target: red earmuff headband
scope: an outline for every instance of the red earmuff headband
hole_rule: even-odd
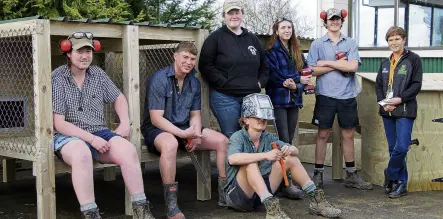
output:
[[[342,20],[343,19],[345,19],[346,18],[348,14],[347,10],[343,9],[340,12]],[[323,10],[320,14],[320,18],[325,21],[327,20],[327,12]]]
[[[69,38],[65,40],[61,40],[59,44],[59,47],[62,53],[66,53],[71,52],[72,48],[72,44]],[[101,48],[101,44],[98,40],[94,40],[93,38],[92,43],[94,52],[98,52]]]

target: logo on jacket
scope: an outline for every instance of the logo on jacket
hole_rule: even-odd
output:
[[[382,73],[386,74],[387,73],[389,72],[387,68],[383,68]]]
[[[248,49],[251,53],[252,55],[256,55],[257,50],[256,49],[254,46],[249,46]]]
[[[398,71],[398,73],[396,74],[401,75],[406,75],[407,74],[406,65],[402,65]]]

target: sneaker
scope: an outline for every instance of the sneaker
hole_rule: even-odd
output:
[[[314,172],[313,181],[316,187],[316,188],[323,189],[323,170],[314,170]]]
[[[290,219],[290,218],[282,209],[279,201],[278,198],[274,197],[271,197],[263,202],[264,205],[267,211],[266,218],[267,219]]]
[[[349,188],[355,188],[365,190],[371,190],[373,189],[373,185],[370,183],[365,181],[358,175],[357,171],[351,172],[346,171],[347,176],[345,182],[345,186]]]
[[[132,206],[133,214],[133,219],[155,219],[150,210],[149,202],[144,202],[146,203],[133,203],[133,208]]]
[[[98,208],[95,208],[90,210],[84,211],[82,213],[82,219],[102,219],[100,215],[99,210]]]
[[[302,197],[304,193],[301,189],[301,188],[293,184],[292,179],[290,182],[289,180],[289,185],[286,187],[283,185],[280,193],[282,197],[285,197],[289,199],[296,200],[300,200]]]
[[[323,190],[319,189],[317,189],[311,197],[310,207],[309,210],[311,214],[319,215],[323,216],[327,218],[335,218],[340,216],[341,212],[341,210],[331,205],[325,198]]]

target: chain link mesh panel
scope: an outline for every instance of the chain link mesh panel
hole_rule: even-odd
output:
[[[313,94],[307,95],[303,94],[303,107],[299,112],[299,122],[310,123],[311,123],[313,116],[314,109],[315,105],[315,95]],[[313,84],[315,85],[315,77],[312,77]]]
[[[158,44],[154,45],[146,45],[140,46],[139,60],[140,66],[139,64],[140,80],[140,105],[141,109],[140,110],[141,115],[142,123],[144,116],[144,110],[146,95],[146,81],[149,76],[154,73],[165,67],[170,66],[174,61],[173,55],[175,47],[179,44]]]
[[[99,56],[100,60],[96,60],[115,84],[119,90],[123,93],[123,54],[120,52],[108,52]],[[105,104],[105,121],[107,122],[107,126],[113,130],[117,128],[119,124],[119,119],[117,114],[113,103]]]
[[[34,99],[34,87],[33,78],[34,74],[33,65],[33,35],[35,32],[35,27],[30,26],[19,29],[1,29],[0,32],[0,155],[32,160],[36,155],[37,151],[35,134]]]

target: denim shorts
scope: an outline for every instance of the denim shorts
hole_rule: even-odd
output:
[[[55,154],[60,158],[58,159],[62,159],[61,150],[65,145],[71,141],[78,140],[80,140],[86,143],[90,150],[93,158],[96,160],[98,159],[98,151],[90,144],[86,142],[79,138],[71,136],[67,136],[60,134],[56,134],[54,137],[54,150]],[[94,135],[102,138],[106,141],[108,141],[114,137],[119,135],[113,132],[108,129],[105,129],[92,133]]]
[[[257,206],[261,204],[261,202],[260,198],[257,193],[253,194],[252,198],[248,198],[247,196],[238,183],[237,179],[234,179],[234,180],[229,187],[226,193],[226,202],[228,206],[234,209],[241,211],[250,211],[257,207]],[[264,180],[268,190],[272,195],[273,193],[270,184],[269,178],[264,176]]]

